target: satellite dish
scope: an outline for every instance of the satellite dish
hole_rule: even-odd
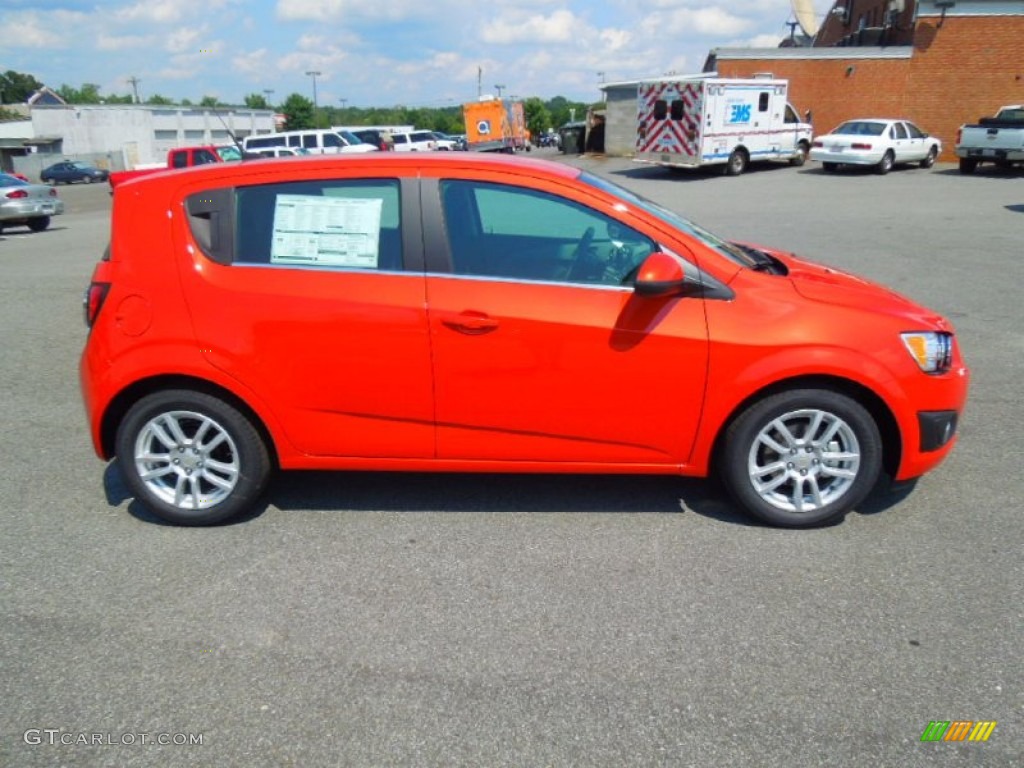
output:
[[[791,0],[792,8],[795,17],[804,33],[809,37],[814,37],[818,30],[820,23],[814,8],[814,0]]]

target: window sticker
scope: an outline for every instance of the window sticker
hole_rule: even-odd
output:
[[[272,237],[271,264],[307,264],[367,268],[378,267],[382,200],[325,197],[314,195],[281,194],[276,197]]]

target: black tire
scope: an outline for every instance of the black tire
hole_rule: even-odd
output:
[[[795,528],[816,526],[838,520],[864,499],[876,484],[882,467],[883,451],[879,430],[873,418],[863,406],[846,395],[828,389],[796,389],[769,396],[751,405],[731,423],[725,434],[719,473],[730,494],[750,514],[772,525]],[[803,433],[787,432],[792,440],[784,438],[776,426],[780,422]],[[761,477],[766,486],[759,491],[755,486],[754,476]],[[817,424],[816,435],[806,436],[813,422]]]
[[[790,160],[790,165],[797,167],[803,166],[806,162],[809,152],[809,147],[805,142],[801,142],[797,148],[797,152]]]
[[[116,450],[122,475],[136,499],[159,518],[178,525],[197,526],[216,524],[246,511],[258,500],[270,478],[271,462],[266,444],[252,422],[236,408],[218,397],[189,390],[169,390],[145,396],[131,407],[119,426],[116,438]],[[154,475],[145,480],[140,473],[148,470]],[[136,459],[137,451],[147,455],[150,459]],[[214,484],[210,479],[221,480],[221,485]],[[208,439],[209,434],[220,441]]]
[[[836,171],[838,167],[838,164],[833,162],[823,162],[822,165],[825,172],[831,173]]]
[[[961,158],[959,161],[959,172],[962,174],[969,175],[974,173],[977,167],[977,160],[970,158]]]
[[[51,222],[51,218],[47,216],[41,217],[30,219],[27,223],[28,228],[33,232],[41,232],[47,229]]]
[[[733,176],[739,176],[746,170],[748,163],[748,157],[745,151],[741,149],[735,149],[729,156],[726,166],[726,175]]]
[[[886,152],[881,160],[876,167],[876,172],[880,175],[884,175],[888,173],[892,170],[895,161],[893,152],[891,150]]]
[[[938,151],[937,147],[933,145],[930,149],[928,154],[925,159],[920,162],[920,168],[928,169],[932,167],[936,161],[938,155]]]
[[[82,178],[83,183],[90,184],[93,182],[93,178],[91,176],[87,175]]]

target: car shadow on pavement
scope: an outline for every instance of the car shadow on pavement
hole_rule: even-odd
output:
[[[280,473],[273,482],[267,497],[270,503],[283,510],[333,510],[431,512],[643,513],[680,514],[691,512],[722,521],[742,525],[758,525],[733,506],[710,482],[687,478],[655,476],[406,473],[301,471]]]
[[[736,507],[718,481],[666,476],[486,474],[291,471],[276,473],[263,497],[251,511],[219,525],[238,525],[257,519],[271,506],[287,512],[393,512],[490,513],[695,514],[723,523],[747,527],[765,526]],[[173,525],[153,515],[130,494],[115,459],[108,464],[102,479],[107,503],[114,508],[128,501],[127,512],[140,521],[161,526]],[[860,515],[876,515],[902,502],[913,491],[913,482],[892,490],[881,484],[854,512]]]

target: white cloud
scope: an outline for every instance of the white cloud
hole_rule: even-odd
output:
[[[277,0],[276,13],[279,18],[290,21],[347,22],[353,20],[398,21],[412,18],[435,17],[443,12],[443,2],[420,2],[416,0],[383,0],[379,2],[369,2],[365,0]]]
[[[44,13],[22,12],[11,14],[4,19],[2,30],[4,46],[31,48],[72,48],[71,36],[63,33],[70,31],[86,15],[78,13],[62,11]]]
[[[735,36],[742,33],[754,25],[750,19],[739,17],[717,7],[704,7],[699,9],[682,8],[665,12],[656,12],[644,18],[640,26],[647,35],[656,35],[662,39],[666,36],[679,35],[692,36],[696,34],[719,38]]]
[[[197,28],[195,27],[182,27],[170,33],[165,41],[164,48],[168,51],[174,53],[181,53],[198,51],[201,47],[204,51],[209,45],[200,45],[199,40],[202,35],[206,34],[207,28],[205,24]]]
[[[96,45],[99,50],[106,51],[116,51],[144,47],[152,45],[152,38],[147,36],[135,35],[128,35],[116,36],[101,32],[98,37]]]
[[[233,70],[249,77],[256,77],[265,78],[267,70],[267,49],[263,48],[234,57],[232,61],[232,66]]]
[[[191,20],[202,18],[204,13],[223,8],[238,0],[141,0],[137,3],[119,9],[112,14],[116,20],[124,22],[157,22],[162,23],[175,22],[183,18]]]
[[[482,30],[482,39],[486,42],[501,44],[522,43],[563,43],[571,41],[583,26],[569,10],[557,10],[549,16],[534,15],[523,18],[517,14],[512,14],[485,24]]]

